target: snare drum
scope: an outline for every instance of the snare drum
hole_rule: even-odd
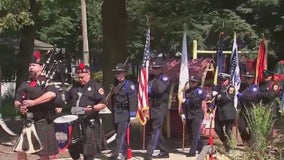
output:
[[[59,149],[62,150],[68,147],[70,143],[72,138],[72,134],[73,126],[75,122],[78,118],[78,116],[74,115],[63,115],[65,116],[61,116],[55,119],[54,118],[55,134],[58,146]]]

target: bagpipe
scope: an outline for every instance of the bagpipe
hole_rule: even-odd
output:
[[[65,101],[65,92],[69,87],[70,86],[67,82],[68,77],[65,75],[68,75],[68,71],[66,63],[64,59],[64,50],[54,48],[41,56],[43,61],[42,60],[43,68],[41,76],[43,77],[43,78],[40,83],[41,87],[45,87],[49,85],[55,85],[55,86],[60,94],[60,98],[64,101]],[[36,153],[42,150],[42,145],[37,133],[36,126],[35,128],[35,123],[33,120],[33,115],[31,112],[27,112],[24,116],[23,127],[22,131],[19,137],[16,142],[15,146],[13,147],[13,151],[18,152],[32,153]],[[27,99],[27,94],[23,92],[22,100],[23,100]]]
[[[71,69],[71,62],[70,57],[66,55],[64,50],[62,49],[55,48],[51,50],[50,50],[46,53],[42,56],[44,56],[43,59],[47,59],[43,62],[43,67],[42,76],[46,77],[45,78],[43,83],[47,84],[45,85],[51,84],[55,82],[58,84],[63,84],[68,85],[71,83],[72,79],[71,74],[72,76]]]
[[[61,104],[58,105],[62,105],[67,103],[66,100],[66,96],[67,92],[71,89],[72,85],[70,85],[72,82],[74,73],[72,73],[71,58],[66,54],[64,49],[52,48],[54,49],[50,50],[44,54],[43,53],[43,58],[45,61],[43,62],[43,66],[42,75],[44,78],[42,82],[41,82],[44,88],[45,87],[49,85],[54,85],[57,90],[57,94],[59,98],[56,99],[57,102]]]
[[[13,146],[13,151],[18,152],[32,153],[36,153],[42,150],[42,145],[37,133],[35,126],[35,124],[32,118],[33,118],[33,113],[29,112],[26,112],[24,116],[23,127],[22,131],[19,138],[18,138],[14,147]],[[23,93],[22,100],[22,101],[26,99],[27,99],[27,97],[26,93]]]

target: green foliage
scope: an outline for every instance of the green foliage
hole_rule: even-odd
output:
[[[19,115],[19,112],[15,109],[14,104],[14,98],[12,97],[3,97],[5,98],[1,97],[3,98],[1,102],[0,113],[3,117],[7,118],[10,117],[8,118],[14,117]]]
[[[237,32],[238,43],[241,51],[242,50],[250,51],[250,57],[257,57],[258,45],[260,38],[253,28],[253,26],[248,23],[232,9],[227,9],[222,6],[216,6],[214,1],[197,1],[195,0],[181,1],[177,3],[173,0],[165,1],[144,0],[146,1],[131,0],[129,7],[130,23],[137,26],[129,30],[136,34],[130,34],[130,41],[132,44],[128,45],[140,51],[140,55],[143,49],[143,45],[145,40],[144,31],[146,27],[145,23],[146,19],[144,15],[151,15],[150,25],[151,23],[151,49],[157,50],[158,52],[174,54],[182,49],[182,42],[183,24],[186,24],[187,28],[188,42],[191,45],[192,40],[198,40],[198,49],[216,50],[216,43],[218,39],[218,36],[221,31],[225,32],[225,49],[230,51],[232,47],[233,33]],[[143,27],[143,32],[140,32],[136,29]],[[132,53],[138,54],[137,51],[132,51]]]
[[[67,4],[65,0],[58,0],[56,1],[51,1],[45,4],[40,12],[41,21],[38,23],[40,24],[38,32],[40,39],[41,39],[52,44],[56,44],[57,46],[62,48],[66,48],[67,52],[71,52],[74,53],[79,51],[77,55],[81,56],[82,52],[80,52],[82,42],[81,15],[80,1],[69,1]],[[101,7],[100,9],[101,2],[95,1],[87,1],[87,12],[88,34],[89,46],[91,53],[94,52],[101,51],[102,41],[102,28],[101,24],[102,20],[100,12],[101,12]]]
[[[251,148],[249,155],[251,159],[261,159],[265,160],[270,158],[271,155],[268,155],[269,152],[268,147],[269,141],[268,141],[271,136],[272,130],[273,124],[274,126],[274,121],[271,112],[271,108],[268,106],[263,105],[262,103],[257,103],[259,104],[254,104],[252,109],[248,111],[247,112],[247,117],[246,117],[250,131],[252,132],[252,136],[254,137],[254,143],[252,147]]]
[[[99,72],[92,72],[92,75],[93,79],[94,79],[99,82],[102,82],[103,78],[103,74],[102,71],[97,71]]]
[[[0,33],[9,30],[18,30],[22,29],[26,26],[31,26],[35,25],[35,19],[36,15],[33,15],[33,11],[34,13],[40,6],[42,4],[46,1],[44,0],[39,1],[25,0],[18,1],[12,0],[1,0],[0,5]]]

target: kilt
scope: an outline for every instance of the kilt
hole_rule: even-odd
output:
[[[36,122],[35,123],[36,130],[43,147],[43,149],[39,152],[38,153],[39,156],[47,156],[54,155],[58,153],[59,153],[56,139],[55,135],[54,124],[52,123],[47,123],[47,120],[45,119],[43,119]]]

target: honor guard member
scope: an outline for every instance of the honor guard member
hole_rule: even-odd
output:
[[[167,148],[165,139],[162,133],[162,128],[164,120],[164,116],[166,115],[167,110],[170,87],[170,80],[168,76],[163,73],[163,63],[161,59],[156,59],[150,62],[150,64],[148,88],[150,107],[150,119],[148,123],[150,130],[150,139],[148,143],[146,155],[145,159],[151,159],[153,156],[153,152],[156,148],[157,146],[160,150],[159,154],[154,156],[154,158],[169,158],[169,153],[168,148]]]
[[[72,107],[71,106],[71,110],[72,114],[76,114],[79,116],[79,120],[78,125],[73,126],[72,136],[74,139],[74,130],[79,131],[79,132],[76,138],[77,140],[71,143],[68,149],[71,157],[76,160],[80,158],[80,154],[83,154],[85,160],[94,160],[94,155],[100,152],[100,144],[101,140],[99,135],[100,125],[99,117],[98,112],[106,107],[106,102],[104,90],[101,85],[91,78],[90,67],[82,63],[78,65],[77,71],[79,82],[79,84],[71,88],[68,98]]]
[[[236,117],[236,110],[234,106],[234,101],[235,89],[233,85],[231,85],[230,80],[230,75],[225,73],[219,73],[218,78],[217,92],[214,93],[214,90],[212,95],[215,96],[215,104],[217,108],[216,107],[215,118],[215,131],[217,134],[220,140],[222,141],[226,151],[229,152],[230,150],[230,142],[233,125]],[[211,114],[214,108],[210,108],[209,111]]]
[[[54,155],[58,153],[57,143],[56,141],[53,121],[50,117],[55,113],[55,106],[54,101],[56,97],[56,90],[55,85],[45,84],[47,77],[42,76],[43,64],[41,56],[39,52],[34,52],[32,59],[29,65],[28,72],[29,70],[30,80],[22,82],[18,89],[16,94],[16,98],[14,104],[17,109],[25,116],[29,112],[30,118],[34,121],[36,130],[39,137],[40,142],[44,148],[36,154],[39,155],[41,160],[48,160],[49,156]],[[26,153],[18,152],[16,157],[20,160],[26,160],[27,158]]]
[[[116,146],[112,155],[111,154],[111,159],[126,159],[128,146],[126,137],[127,130],[129,126],[131,116],[132,117],[136,117],[137,96],[137,92],[135,84],[131,81],[126,79],[126,68],[124,64],[119,63],[112,71],[115,72],[116,80],[115,85],[112,92],[111,99],[112,106],[113,110],[113,118],[116,131],[117,135],[116,142]]]
[[[186,124],[188,131],[190,143],[190,150],[188,154],[185,156],[190,157],[195,157],[196,155],[196,151],[201,151],[203,147],[203,143],[201,139],[201,127],[204,116],[204,112],[202,108],[202,102],[205,98],[205,94],[204,90],[200,87],[201,82],[201,78],[196,75],[193,75],[189,77],[189,79],[188,83],[186,83],[185,91],[184,96],[185,94],[185,99],[182,108],[181,114],[182,120],[186,122]]]
[[[264,81],[259,83],[260,90],[260,94],[262,102],[265,106],[270,107],[272,111],[272,115],[275,120],[279,115],[281,113],[279,112],[280,108],[280,105],[276,99],[276,98],[280,96],[280,85],[278,82],[274,81],[274,74],[272,71],[264,70],[263,73],[265,79]]]
[[[247,120],[248,113],[249,113],[253,106],[253,104],[259,103],[260,101],[260,89],[258,85],[254,84],[255,80],[255,73],[251,72],[246,72],[244,76],[247,87],[240,93],[236,96],[238,96],[238,100],[240,103],[240,111],[238,123],[238,128],[243,142],[249,144],[247,145],[252,145],[253,141],[251,134],[251,132],[248,125]]]

